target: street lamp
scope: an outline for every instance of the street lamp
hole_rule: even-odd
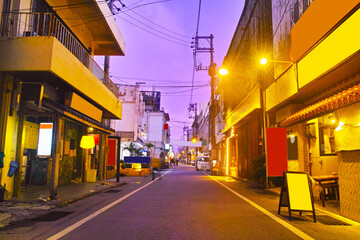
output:
[[[219,69],[218,68],[218,73],[222,76],[224,76],[228,74],[228,70],[226,68],[222,67]]]
[[[259,81],[258,80],[258,85],[261,92],[259,101],[260,101],[261,116],[262,121],[261,126],[262,124],[262,135],[263,139],[262,144],[262,148],[263,154],[267,155],[266,154],[266,148],[265,144],[266,132],[266,128],[265,109],[265,101],[263,84]],[[228,74],[231,74],[232,71],[229,72],[227,69],[222,67],[222,68],[219,69],[218,72],[221,76],[224,76]],[[264,65],[269,61],[265,58],[262,58],[260,62],[260,63]],[[266,186],[268,186],[268,179],[266,175]],[[238,73],[236,74],[240,74],[242,73]],[[232,72],[235,73],[237,72]]]
[[[280,63],[286,63],[291,64],[293,65],[294,63],[290,61],[286,61],[272,60],[268,60],[268,59],[264,57],[260,59],[260,64],[265,65],[269,62]]]

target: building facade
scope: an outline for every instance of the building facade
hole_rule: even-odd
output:
[[[216,92],[220,94],[219,101],[221,105],[218,112],[224,114],[216,118],[221,120],[223,137],[220,134],[217,140],[218,144],[218,159],[220,160],[219,167],[224,174],[243,178],[252,179],[252,160],[253,160],[264,154],[264,150],[263,139],[264,139],[263,96],[264,90],[272,83],[272,75],[270,70],[261,70],[257,60],[262,55],[271,52],[272,48],[271,1],[246,0],[244,8],[227,54],[223,62],[222,66],[228,69],[229,74],[221,77]]]
[[[55,199],[57,195],[57,185],[66,183],[91,181],[104,178],[106,163],[105,149],[107,144],[107,136],[114,131],[102,122],[106,119],[120,119],[122,115],[122,105],[116,96],[118,91],[117,87],[93,59],[94,55],[124,55],[125,45],[121,34],[113,18],[106,17],[112,14],[107,4],[96,1],[77,1],[76,7],[67,1],[23,0],[1,0],[0,7],[2,12],[0,34],[0,104],[1,108],[0,125],[0,150],[3,156],[3,166],[0,170],[0,182],[8,191],[5,197],[20,196],[21,186],[25,184],[34,184],[49,185],[50,197]],[[95,135],[95,147],[89,150],[81,149],[80,144],[83,135]],[[8,174],[11,166],[18,166],[14,175]],[[95,14],[97,18],[92,21],[86,21]]]
[[[291,0],[288,7],[283,1],[273,0],[272,6],[273,12],[273,43],[274,49],[272,57],[276,61],[291,61],[293,64],[273,63],[275,80],[266,91],[266,110],[268,114],[270,125],[285,128],[295,141],[288,145],[288,166],[289,170],[308,172],[311,176],[338,175],[340,196],[340,213],[345,216],[360,221],[360,197],[358,189],[360,182],[359,174],[360,170],[359,119],[360,84],[359,57],[360,52],[359,37],[356,29],[360,20],[360,6],[359,1],[351,1],[340,2],[332,0],[301,1]]]
[[[163,155],[164,159],[166,154],[170,149],[169,147],[170,139],[170,130],[167,122],[170,121],[169,114],[162,111],[152,112],[146,111],[143,118],[142,127],[145,131],[144,138],[144,143],[151,143],[155,146],[151,151],[151,157],[157,158],[161,159]]]
[[[123,118],[120,120],[111,120],[111,128],[115,129],[115,133],[113,135],[121,137],[121,158],[123,159],[124,156],[130,156],[130,152],[124,149],[125,147],[129,147],[130,143],[134,144],[136,148],[143,148],[143,137],[145,133],[145,129],[142,128],[142,120],[144,116],[145,110],[145,104],[142,93],[140,93],[139,89],[139,85],[132,86],[126,85],[122,85],[118,84],[119,89],[118,98],[122,103],[123,109]]]

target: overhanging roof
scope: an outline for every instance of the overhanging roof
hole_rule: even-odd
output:
[[[355,103],[360,101],[360,84],[358,84],[323,100],[304,108],[290,116],[280,123],[280,126],[284,127],[308,120],[317,116],[323,115],[324,113],[333,111],[339,108]]]

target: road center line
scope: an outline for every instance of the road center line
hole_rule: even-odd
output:
[[[117,204],[121,202],[132,195],[155,182],[161,178],[163,176],[173,170],[171,169],[147,184],[137,189],[117,200],[111,203],[97,211],[82,219],[77,222],[49,238],[47,239],[50,240],[55,240],[60,238],[64,236],[82,225],[87,222],[104,212],[112,207]]]
[[[222,186],[243,200],[251,205],[260,211],[274,220],[295,234],[303,239],[309,240],[313,240],[315,239],[311,237],[305,233],[298,229],[293,226],[287,222],[273,214],[267,210],[237,192],[216,179],[212,176],[206,173],[203,173],[207,175]]]

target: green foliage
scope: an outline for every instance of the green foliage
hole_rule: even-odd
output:
[[[156,146],[150,142],[147,143],[143,146],[145,146],[149,149],[153,148]]]
[[[266,162],[265,155],[255,157],[252,161],[253,179],[254,180],[258,183],[262,184],[266,184]]]
[[[137,156],[142,156],[142,154],[143,148],[139,148],[135,149],[134,153],[136,157]]]
[[[142,156],[142,155],[141,151],[144,149],[140,148],[136,148],[134,143],[130,143],[129,147],[125,147],[124,149],[129,151],[131,156]]]
[[[6,187],[1,185],[0,186],[0,192],[3,193],[7,192]]]

